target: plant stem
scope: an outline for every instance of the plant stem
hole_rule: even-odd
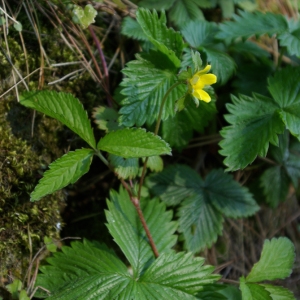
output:
[[[183,82],[179,81],[175,83],[168,89],[168,90],[162,100],[158,117],[155,129],[154,134],[157,135],[159,130],[162,116],[163,109],[166,101],[171,91],[176,87],[181,84],[183,84]],[[148,156],[145,160],[143,167],[142,173],[139,184],[138,195],[138,199],[140,199],[141,193],[141,191],[143,184],[146,172],[146,168],[148,160]]]
[[[181,84],[183,84],[183,82],[179,81],[175,83],[169,88],[169,89],[165,95],[162,100],[158,117],[155,129],[154,134],[157,135],[159,130],[162,116],[162,114],[165,102],[166,102],[167,98],[172,90],[176,87]]]

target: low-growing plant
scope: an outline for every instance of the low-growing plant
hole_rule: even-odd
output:
[[[93,116],[103,135],[97,142],[87,114],[79,100],[69,93],[49,91],[30,91],[22,94],[21,104],[60,121],[86,142],[87,147],[69,152],[52,163],[30,196],[32,202],[74,183],[88,171],[95,155],[119,178],[121,185],[118,191],[112,190],[107,201],[106,219],[109,232],[126,258],[126,264],[106,245],[86,240],[62,247],[62,251],[47,259],[48,264],[41,267],[35,286],[44,288],[36,292],[35,297],[54,299],[271,299],[295,299],[292,292],[282,287],[264,282],[287,278],[291,274],[295,256],[293,243],[284,237],[265,240],[260,259],[246,277],[240,277],[239,288],[218,281],[222,277],[214,272],[214,266],[204,265],[204,258],[194,255],[214,244],[222,233],[224,218],[242,218],[252,216],[260,209],[248,187],[243,186],[227,172],[256,167],[256,157],[272,157],[272,167],[262,169],[260,181],[267,203],[275,207],[287,197],[290,184],[297,186],[300,175],[299,155],[300,69],[296,66],[283,66],[284,52],[299,57],[299,22],[288,20],[281,15],[245,12],[220,25],[202,20],[181,23],[181,33],[167,27],[166,14],[139,8],[136,13],[136,20],[125,18],[122,28],[123,34],[141,41],[145,49],[122,70],[124,77],[114,98],[118,105],[111,107],[96,107]],[[246,95],[233,95],[224,117],[228,123],[221,127],[220,154],[225,157],[226,173],[220,164],[214,164],[201,176],[187,164],[171,164],[164,169],[162,155],[172,155],[172,151],[182,151],[189,144],[194,132],[202,132],[209,127],[216,129],[217,98],[214,83],[220,91],[237,69],[235,59],[245,65],[245,56],[268,67],[270,76],[255,85],[257,78],[252,79],[250,88],[246,84],[245,76],[241,73],[235,84],[239,92],[244,91]],[[278,35],[282,49],[276,65],[270,66],[267,53],[246,38],[259,35]],[[74,7],[75,21],[85,28],[91,25],[96,13],[91,5],[83,9]],[[17,296],[21,294],[19,281],[10,285],[8,289]],[[178,243],[176,230],[180,238]]]

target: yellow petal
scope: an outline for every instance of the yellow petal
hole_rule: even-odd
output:
[[[201,75],[208,73],[211,68],[211,65],[207,65],[204,69],[197,72],[196,75],[200,76]]]
[[[196,83],[192,85],[192,87],[194,90],[197,89],[203,89],[206,84],[207,83],[203,82],[202,77],[205,75],[201,76],[201,78],[199,78],[199,79]]]
[[[199,90],[194,90],[192,94],[192,95],[198,99],[203,101],[207,103],[211,101],[211,98],[208,93],[201,89],[197,89]]]
[[[211,85],[217,82],[217,78],[216,75],[212,74],[205,74],[201,76],[201,82],[205,85]]]

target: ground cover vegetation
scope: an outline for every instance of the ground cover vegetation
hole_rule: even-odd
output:
[[[299,65],[300,47],[299,1],[179,0],[158,1],[146,0],[131,2],[126,0],[80,1],[42,0],[4,1],[0,5],[0,169],[0,299],[216,299],[295,299],[300,296],[299,285],[300,214],[299,203],[300,153],[300,69]]]

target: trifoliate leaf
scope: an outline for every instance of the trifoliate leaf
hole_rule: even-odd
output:
[[[207,247],[211,247],[214,242],[216,242],[217,238],[221,233],[223,228],[223,218],[221,213],[213,207],[206,195],[201,194],[197,194],[189,197],[184,200],[181,205],[178,211],[179,223],[179,232],[183,233],[185,247],[190,251],[194,253],[198,252],[202,250]]]
[[[78,150],[69,152],[49,165],[49,169],[44,173],[42,178],[31,194],[31,201],[36,201],[49,194],[50,194],[67,186],[67,185],[75,183],[79,178],[89,171],[90,166],[92,159],[94,151],[90,149],[82,149]]]
[[[176,74],[177,70],[169,59],[160,52],[152,52],[148,55],[144,54],[136,56],[137,60],[132,61],[128,63],[126,68],[122,72],[127,76],[120,84],[122,88],[121,93],[126,97],[121,103],[122,107],[119,112],[121,116],[119,119],[120,123],[129,127],[135,125],[139,127],[145,123],[152,124],[157,120],[162,100],[170,87],[176,82],[177,78]],[[186,91],[186,87],[180,84],[171,91],[164,106],[162,116],[162,121],[175,114],[175,103]],[[148,60],[152,58],[152,62]]]
[[[125,128],[109,133],[102,138],[99,142],[97,146],[98,149],[116,155],[126,158],[144,157],[151,156],[166,154],[171,155],[171,149],[167,143],[158,136],[153,134],[152,132],[147,132],[143,129],[139,128]]]
[[[163,170],[163,161],[161,157],[159,156],[152,156],[148,158],[147,163],[147,168],[148,168],[153,172],[159,172]]]
[[[280,45],[286,47],[289,54],[291,55],[295,55],[299,57],[300,57],[300,21],[295,22],[294,20],[289,20],[288,25],[289,23],[289,27],[288,30],[282,33],[277,37],[280,41]]]
[[[285,201],[288,194],[289,187],[290,183],[290,180],[287,174],[285,169],[281,166],[277,166],[273,167],[270,167],[260,176],[261,186],[263,189],[266,198],[267,204],[268,202],[272,208],[277,207],[279,203]]]
[[[111,154],[109,154],[109,160],[111,164],[114,168],[114,172],[119,178],[126,179],[132,179],[136,177],[138,175],[139,171],[139,167],[138,158],[129,158],[125,159],[122,157]]]
[[[239,11],[239,15],[233,15],[233,21],[228,21],[220,24],[220,29],[221,31],[215,36],[220,39],[225,39],[248,38],[252,36],[260,36],[264,34],[268,34],[270,36],[283,32],[287,30],[288,26],[287,22],[283,15],[279,14],[267,13],[263,13],[258,11],[254,12],[255,13]]]
[[[152,13],[148,10],[141,8],[139,8],[136,13],[137,22],[139,23],[143,30],[145,34],[153,45],[161,52],[167,56],[174,64],[178,69],[180,66],[180,57],[184,46],[181,34],[179,32],[175,32],[172,28],[167,28],[166,23],[166,19],[163,11],[160,18],[155,10]]]
[[[170,9],[169,14],[170,20],[179,27],[181,27],[190,20],[203,20],[205,19],[202,11],[200,8],[203,1],[191,0],[176,0],[172,8]]]
[[[146,35],[137,21],[129,17],[125,17],[122,22],[121,31],[122,34],[128,37],[136,39],[142,41],[148,41],[148,39]]]
[[[83,29],[87,28],[89,25],[95,22],[94,18],[97,16],[97,12],[93,7],[91,4],[87,4],[84,9],[82,7],[75,5],[74,4],[74,8],[72,12],[73,16],[73,21],[76,23],[80,24]]]
[[[193,170],[187,166],[181,165],[174,165],[165,169],[160,173],[149,176],[146,181],[147,185],[154,194],[158,196],[169,205],[176,205],[181,204],[178,215],[179,217],[180,230],[183,234],[188,250],[193,252],[197,252],[213,243],[221,232],[223,219],[222,214],[236,218],[250,215],[255,213],[259,208],[256,204],[252,196],[246,188],[242,187],[229,175],[219,170],[214,170],[206,177],[205,181]]]
[[[68,93],[49,91],[43,91],[39,92],[35,91],[36,92],[27,92],[23,93],[20,102],[23,106],[29,107],[45,114],[49,116],[58,120],[68,127],[77,134],[84,140],[93,148],[96,148],[96,144],[90,122],[88,118],[87,113],[84,109],[82,105],[77,98]]]
[[[244,280],[242,281],[243,278],[240,278],[240,289],[242,293],[242,299],[245,300],[272,300],[272,299],[269,292],[262,286],[258,284],[252,283],[245,283]]]
[[[289,239],[284,237],[277,238],[273,238],[272,240],[265,240],[262,251],[260,259],[253,267],[251,271],[246,278],[246,283],[253,282],[258,282],[268,280],[283,279],[290,276],[294,262],[295,258],[295,248],[293,244]]]
[[[261,284],[261,286],[263,286],[265,290],[269,292],[272,299],[273,300],[296,300],[292,292],[287,289],[280,286],[276,286],[268,284]]]
[[[94,108],[93,116],[95,120],[95,122],[98,126],[99,129],[104,130],[108,132],[116,130],[123,128],[123,127],[119,125],[117,120],[119,116],[117,112],[112,108],[101,106]]]
[[[106,217],[108,222],[107,226],[116,243],[117,243],[133,268],[134,276],[137,279],[155,259],[154,255],[149,243],[147,236],[137,213],[136,209],[130,200],[128,194],[124,189],[120,189],[119,193],[112,191],[110,194],[110,201],[106,201],[109,209],[106,213]],[[165,252],[169,252],[176,242],[177,238],[174,233],[177,228],[177,224],[172,221],[172,211],[166,211],[166,207],[164,203],[159,203],[158,199],[142,201],[141,206],[144,216],[159,254],[163,254]]]

